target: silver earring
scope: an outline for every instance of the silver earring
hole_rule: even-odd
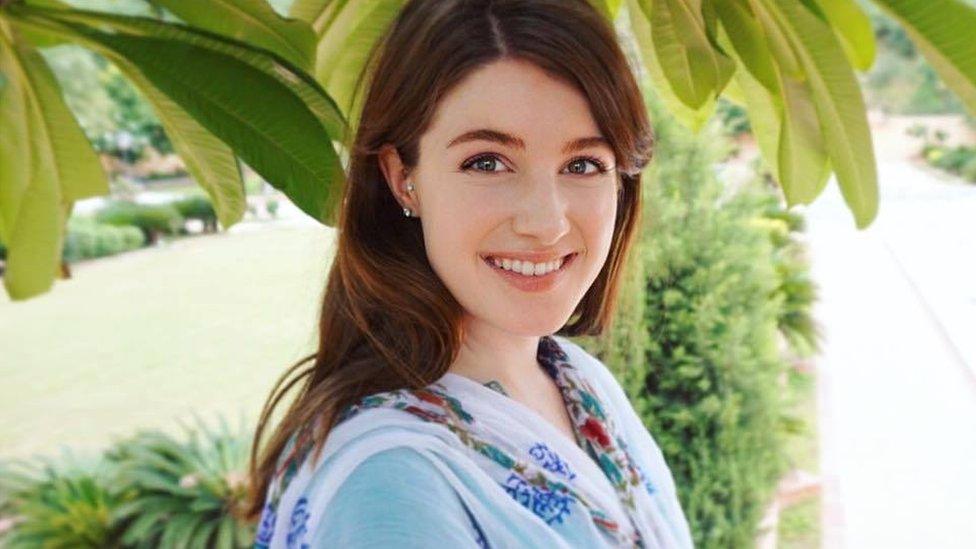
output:
[[[407,207],[406,206],[403,210],[405,216],[407,217],[411,217],[412,213],[411,209]]]
[[[412,182],[408,182],[407,186],[406,187],[407,192],[413,192],[414,190],[414,186]]]

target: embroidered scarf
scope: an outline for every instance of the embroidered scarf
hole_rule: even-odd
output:
[[[599,539],[590,540],[589,546],[640,547],[691,547],[690,534],[674,493],[672,477],[654,441],[630,408],[623,414],[620,396],[601,393],[575,363],[590,359],[589,368],[606,368],[578,346],[559,336],[540,337],[537,361],[558,387],[573,427],[573,441],[535,411],[498,390],[451,371],[423,389],[403,389],[368,395],[342,411],[316,464],[306,460],[312,447],[308,428],[295,435],[283,451],[277,474],[270,487],[254,547],[300,547],[300,538],[307,534],[339,485],[357,464],[373,453],[398,446],[411,446],[426,453],[447,476],[464,502],[482,546],[511,546],[513,540],[506,537],[515,528],[523,527],[545,546],[578,546],[584,541],[563,539],[552,526],[562,523],[571,512],[584,512]],[[301,488],[325,460],[331,460],[329,474],[335,477],[326,490],[304,495]],[[467,471],[489,501],[475,497],[473,487],[449,472],[453,467]],[[487,507],[511,507],[505,525],[495,524]],[[627,440],[644,439],[630,447]],[[633,455],[635,448],[649,455]],[[287,521],[278,519],[287,510]]]

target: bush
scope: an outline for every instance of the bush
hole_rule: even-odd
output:
[[[145,242],[145,237],[143,233],[138,227],[130,226],[117,226],[99,223],[90,218],[71,218],[68,223],[62,255],[63,260],[69,262],[112,255],[141,247]]]
[[[217,229],[217,216],[214,208],[210,200],[206,195],[200,194],[192,194],[171,203],[185,219],[197,219],[203,222],[206,232],[215,232]]]
[[[0,469],[0,515],[8,519],[12,525],[9,531],[0,534],[0,546],[11,548],[55,547],[90,548],[118,547],[120,533],[114,516],[127,497],[109,481],[111,466],[103,460],[80,460],[66,453],[61,461],[47,460],[32,462],[21,460],[5,463]]]
[[[254,538],[253,524],[235,518],[235,512],[243,502],[246,490],[246,471],[250,447],[250,431],[240,427],[234,431],[222,419],[217,429],[211,429],[201,422],[185,429],[186,437],[183,441],[158,431],[144,431],[117,444],[106,453],[116,466],[115,484],[136,495],[119,514],[125,544],[152,547],[249,547]]]
[[[711,166],[726,154],[716,119],[696,137],[676,123],[653,96],[648,98],[659,146],[644,179],[645,205],[643,235],[629,262],[613,326],[606,337],[580,341],[611,367],[668,460],[697,548],[753,547],[757,525],[786,463],[785,438],[790,424],[777,380],[788,365],[777,349],[786,296],[794,290],[784,286],[784,273],[778,272],[777,241],[781,250],[790,240],[783,235],[789,227],[802,227],[802,222],[781,213],[768,217],[769,191],[756,183],[729,197]]]
[[[160,234],[177,234],[183,227],[184,219],[177,209],[171,205],[155,204],[151,205],[122,201],[114,201],[96,214],[95,219],[101,223],[119,226],[135,226],[142,230],[147,242],[151,244],[156,242]]]
[[[973,154],[962,166],[960,170],[960,176],[967,180],[972,182],[976,182],[976,154]]]
[[[144,431],[116,443],[96,460],[80,465],[74,460],[61,462],[16,460],[0,464],[0,523],[6,521],[12,525],[6,533],[0,532],[0,546],[13,548],[56,547],[86,548],[121,547],[212,547],[219,548],[250,547],[254,537],[253,525],[235,518],[234,513],[243,501],[250,446],[250,430],[230,428],[222,419],[215,430],[198,421],[196,427],[185,427],[185,437],[179,439],[158,431]]]

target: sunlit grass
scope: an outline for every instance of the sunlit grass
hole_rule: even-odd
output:
[[[146,249],[75,265],[72,279],[57,281],[52,292],[24,302],[12,302],[0,291],[0,457],[55,453],[61,444],[76,448],[101,448],[116,435],[126,435],[141,427],[177,428],[177,421],[193,413],[254,417],[278,374],[298,358],[314,349],[318,305],[332,251],[332,232],[320,227],[279,227],[179,239],[162,248]]]

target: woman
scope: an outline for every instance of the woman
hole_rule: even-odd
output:
[[[263,414],[255,442],[255,456],[273,409],[292,385],[302,387],[253,466],[250,516],[259,519],[256,547],[428,547],[436,542],[448,547],[690,547],[691,537],[663,456],[606,366],[565,337],[603,332],[611,316],[620,273],[640,218],[640,169],[650,160],[653,137],[641,96],[610,25],[584,0],[409,0],[374,51],[337,228],[339,240],[321,311],[319,348],[310,367],[275,388]]]

